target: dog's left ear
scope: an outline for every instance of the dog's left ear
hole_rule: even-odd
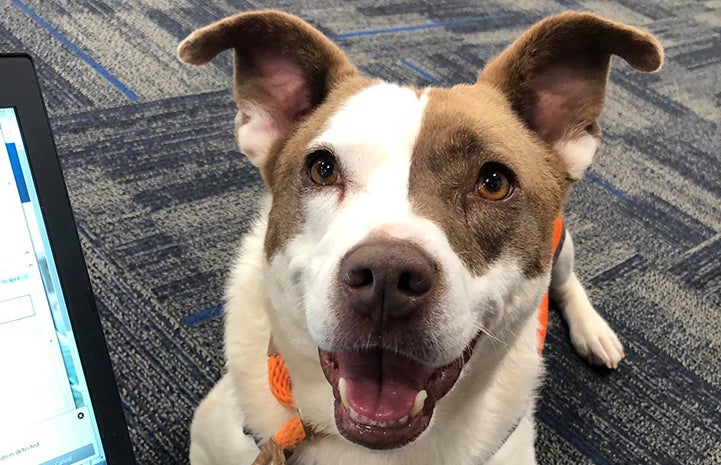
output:
[[[193,65],[205,65],[226,49],[234,48],[234,98],[238,107],[235,125],[235,133],[239,148],[260,171],[267,181],[266,164],[273,145],[288,135],[298,123],[324,101],[332,88],[342,81],[357,74],[357,70],[339,48],[320,32],[296,16],[277,11],[268,10],[237,14],[196,30],[180,43],[177,53],[180,60]]]
[[[546,19],[536,24],[487,65],[479,76],[478,81],[493,84],[503,92],[514,110],[530,129],[559,152],[565,163],[570,178],[577,180],[591,163],[597,147],[600,128],[597,121],[603,106],[610,65],[610,57],[614,54],[621,57],[637,70],[645,72],[657,71],[663,63],[663,50],[656,37],[627,25],[611,21],[590,13],[567,12]]]

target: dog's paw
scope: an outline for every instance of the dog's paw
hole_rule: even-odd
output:
[[[597,365],[603,365],[610,369],[614,369],[618,367],[619,362],[625,357],[623,346],[615,333],[604,319],[594,311],[593,313],[586,316],[570,328],[570,334],[572,342],[577,352],[591,363]]]

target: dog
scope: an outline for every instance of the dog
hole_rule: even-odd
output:
[[[178,47],[178,57],[185,63],[204,66],[225,49],[234,48],[235,135],[239,149],[258,170],[269,192],[259,205],[259,217],[243,241],[227,285],[225,313],[225,374],[198,407],[191,426],[191,465],[247,465],[253,463],[283,463],[292,448],[291,463],[309,465],[535,464],[534,399],[543,375],[538,314],[548,290],[565,314],[574,348],[591,362],[615,369],[625,352],[615,333],[591,305],[574,270],[574,250],[571,235],[561,227],[558,248],[559,219],[570,188],[592,162],[601,135],[598,120],[604,103],[611,55],[618,55],[637,71],[652,72],[662,67],[663,51],[655,36],[590,13],[568,12],[549,17],[531,27],[480,72],[476,82],[445,88],[415,88],[364,77],[333,42],[298,17],[273,10],[238,14],[192,32]],[[288,392],[283,402],[269,380],[269,342]],[[277,431],[297,419],[299,443],[283,447]]]

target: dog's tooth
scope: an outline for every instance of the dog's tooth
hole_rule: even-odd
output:
[[[352,420],[357,421],[359,420],[359,415],[356,411],[351,408],[349,410],[349,415]]]
[[[345,379],[341,377],[338,381],[338,388],[341,399],[342,404],[348,409],[351,410],[351,409],[347,396],[347,383]]]
[[[405,425],[408,421],[409,419],[409,415],[407,415],[398,420],[398,422],[401,426]]]
[[[413,417],[419,413],[423,408],[425,401],[428,396],[426,390],[421,390],[416,396],[414,404],[410,412],[410,417]]]
[[[379,423],[378,421],[378,426],[383,427],[381,428],[386,428],[388,426],[389,422],[384,421],[380,421]]]

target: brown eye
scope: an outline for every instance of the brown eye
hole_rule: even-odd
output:
[[[512,187],[507,170],[501,166],[494,164],[487,164],[482,167],[480,175],[477,183],[476,190],[478,194],[485,199],[493,201],[498,201],[506,198],[511,194]]]
[[[336,159],[329,151],[323,150],[319,150],[312,153],[309,159],[309,176],[314,183],[321,185],[328,185],[335,184],[338,180],[339,176]]]

